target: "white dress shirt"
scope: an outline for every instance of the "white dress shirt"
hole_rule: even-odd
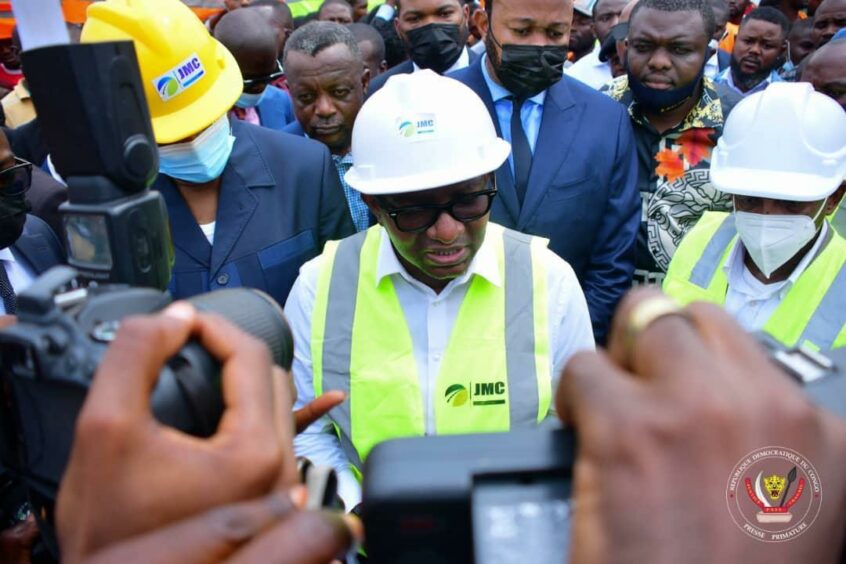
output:
[[[576,79],[588,85],[597,90],[613,79],[609,62],[602,62],[598,59],[601,48],[598,41],[592,52],[578,60],[570,67],[564,69],[564,74]]]
[[[819,252],[828,235],[827,221],[823,221],[823,226],[815,244],[803,258],[788,278],[780,282],[766,284],[758,280],[744,264],[745,250],[739,238],[737,240],[722,268],[726,275],[728,283],[725,308],[745,330],[752,332],[761,330],[789,291]]]
[[[398,260],[387,233],[383,231],[377,266],[377,283],[388,275],[392,280],[410,332],[422,395],[426,434],[435,434],[435,423],[433,395],[440,366],[459,309],[473,276],[480,276],[497,285],[502,285],[503,281],[498,268],[496,253],[492,245],[485,241],[464,274],[450,281],[441,292],[437,293],[411,276]],[[548,289],[552,386],[554,391],[561,371],[569,357],[577,351],[594,349],[593,333],[585,299],[573,270],[564,260],[547,249]],[[293,373],[298,395],[295,408],[299,409],[314,399],[312,363],[310,343],[312,314],[322,257],[317,257],[303,266],[286,303],[285,312],[293,333],[295,346]],[[324,417],[295,438],[294,444],[297,455],[306,457],[316,464],[333,466],[338,475],[340,495],[349,511],[361,501],[361,491],[328,418]]]
[[[22,261],[17,258],[10,247],[0,249],[0,262],[5,270],[14,291],[18,294],[30,286],[36,277],[34,272]],[[0,314],[6,314],[5,306],[0,299]]]

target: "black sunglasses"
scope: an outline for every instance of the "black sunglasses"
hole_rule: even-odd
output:
[[[431,204],[390,209],[385,208],[387,213],[400,231],[412,233],[424,231],[436,223],[441,215],[445,212],[458,221],[465,223],[476,220],[487,214],[491,207],[493,199],[497,192],[496,187],[485,190],[464,194],[443,205]],[[380,205],[384,206],[380,200]]]
[[[243,79],[243,83],[245,87],[255,86],[261,84],[267,84],[283,76],[284,72],[282,68],[281,64],[277,59],[277,70],[265,76],[261,77],[251,78],[247,78]]]
[[[6,169],[0,170],[0,191],[10,196],[18,196],[26,192],[31,187],[32,171],[33,164],[19,157],[14,157],[14,165]]]

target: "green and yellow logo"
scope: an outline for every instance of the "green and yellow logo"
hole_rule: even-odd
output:
[[[447,402],[454,407],[462,406],[469,400],[469,394],[466,388],[460,384],[453,384],[446,389],[445,396]]]

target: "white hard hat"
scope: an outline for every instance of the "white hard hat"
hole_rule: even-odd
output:
[[[765,91],[750,95],[737,104],[726,120],[723,133],[713,151],[710,170],[711,181],[718,189],[730,194],[795,201],[815,201],[824,199],[833,193],[846,177],[846,113],[833,99],[814,91],[809,83],[772,83]]]
[[[455,184],[496,170],[508,156],[511,145],[498,137],[490,116],[482,100],[469,88],[456,80],[440,76],[429,69],[408,74],[394,75],[383,87],[369,98],[358,113],[352,135],[352,153],[354,164],[345,176],[346,183],[364,194],[377,195],[415,192]]]

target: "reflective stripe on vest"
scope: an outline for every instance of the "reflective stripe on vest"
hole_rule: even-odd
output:
[[[478,275],[471,279],[444,353],[437,378],[425,399],[420,388],[410,333],[390,277],[376,281],[379,246],[386,233],[379,225],[336,243],[327,244],[316,293],[312,335],[312,355],[315,395],[331,390],[343,390],[349,399],[329,413],[351,464],[360,472],[363,460],[374,445],[386,439],[425,433],[424,410],[434,412],[436,433],[501,431],[535,425],[547,415],[551,398],[546,269],[542,260],[534,260],[546,248],[545,240],[524,235],[489,223],[486,236],[497,250],[497,259],[503,282],[501,289]]]
[[[830,222],[839,235],[846,238],[846,197],[844,197],[830,218]]]
[[[736,234],[735,219],[733,214],[729,214],[719,227],[707,244],[700,258],[692,270],[689,281],[704,289],[708,288],[713,277],[720,265],[720,260],[728,246],[734,238]]]
[[[821,249],[786,294],[762,329],[786,346],[805,345],[823,351],[846,345],[846,241],[830,228]],[[683,304],[702,299],[724,305],[728,282],[722,270],[736,232],[730,214],[722,222],[715,212],[708,212],[688,234],[677,250],[665,280],[664,291]]]

